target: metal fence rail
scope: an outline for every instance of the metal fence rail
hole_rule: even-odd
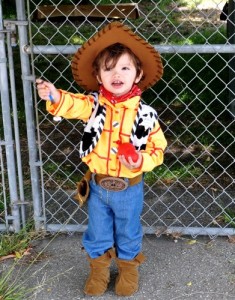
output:
[[[212,7],[199,6],[193,0],[189,6],[172,0],[169,5],[164,1],[140,1],[132,7],[136,14],[129,12],[121,12],[116,3],[110,11],[104,13],[100,1],[89,1],[94,9],[84,9],[84,4],[71,1],[43,1],[35,0],[27,1],[28,20],[23,0],[16,1],[18,34],[27,129],[28,149],[34,218],[37,229],[44,228],[50,231],[85,231],[88,217],[86,207],[80,209],[72,197],[75,189],[75,184],[85,171],[85,167],[78,158],[78,148],[83,129],[81,122],[72,120],[63,120],[57,123],[45,110],[45,103],[37,97],[33,82],[36,77],[42,77],[54,83],[57,87],[76,92],[80,89],[73,80],[70,65],[72,56],[81,44],[110,20],[111,13],[121,13],[123,21],[139,34],[149,40],[161,53],[164,64],[164,76],[158,84],[143,94],[143,99],[157,109],[169,146],[166,152],[164,165],[145,175],[145,202],[142,217],[145,233],[158,234],[181,232],[182,234],[215,236],[222,235],[233,235],[235,223],[234,190],[234,152],[235,148],[234,105],[233,71],[235,48],[232,41],[234,23],[232,18],[234,9],[230,2],[229,9],[229,23],[220,20],[220,15],[224,2],[217,0],[212,1]],[[45,2],[49,7],[48,11],[40,9]],[[94,18],[93,13],[98,11],[101,16]],[[231,30],[228,37],[227,24]]]

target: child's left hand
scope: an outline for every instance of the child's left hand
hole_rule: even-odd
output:
[[[136,151],[136,152],[138,156],[138,157],[137,161],[134,162],[131,157],[132,156],[127,157],[127,158],[126,160],[125,155],[119,155],[118,157],[121,163],[127,168],[131,170],[133,169],[137,169],[141,166],[142,162],[142,156],[141,152]]]

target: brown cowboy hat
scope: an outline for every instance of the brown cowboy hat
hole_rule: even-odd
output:
[[[72,72],[76,82],[87,91],[94,91],[99,89],[99,85],[93,74],[92,64],[97,55],[105,48],[113,44],[118,43],[123,44],[132,50],[133,53],[141,60],[143,69],[143,79],[137,85],[143,90],[144,90],[154,85],[162,77],[163,71],[162,61],[160,55],[153,46],[152,46],[133,32],[126,26],[119,22],[112,22],[107,25],[98,32],[82,45],[75,54],[72,60]]]

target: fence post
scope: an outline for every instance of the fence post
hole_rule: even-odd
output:
[[[4,134],[6,154],[7,167],[9,186],[9,188],[12,216],[8,218],[12,219],[13,225],[13,230],[17,233],[20,229],[20,216],[18,204],[18,198],[16,174],[16,167],[15,160],[13,135],[12,131],[11,116],[9,96],[8,74],[7,69],[7,59],[5,45],[5,32],[4,34],[2,19],[3,21],[2,5],[2,1],[0,0],[0,53],[0,90],[2,110],[3,125],[4,129]]]
[[[21,64],[22,76],[25,110],[26,118],[27,132],[29,155],[29,160],[30,170],[32,189],[32,194],[34,206],[34,218],[36,231],[37,230],[41,229],[42,214],[41,195],[39,182],[40,182],[39,178],[38,165],[39,167],[37,148],[35,132],[34,108],[33,104],[32,89],[31,83],[34,79],[31,73],[30,63],[28,54],[23,51],[24,47],[28,44],[28,40],[26,24],[25,4],[24,0],[16,0],[16,5],[18,25],[19,41]]]
[[[230,110],[235,117],[235,56],[233,52],[230,56],[229,67],[229,94],[230,106]],[[230,0],[228,6],[228,15],[227,24],[228,40],[230,44],[235,44],[235,4],[233,0]]]

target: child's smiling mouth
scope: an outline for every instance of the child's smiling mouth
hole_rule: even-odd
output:
[[[117,87],[119,87],[123,85],[123,82],[118,80],[116,81],[114,81],[112,82],[112,86]]]

